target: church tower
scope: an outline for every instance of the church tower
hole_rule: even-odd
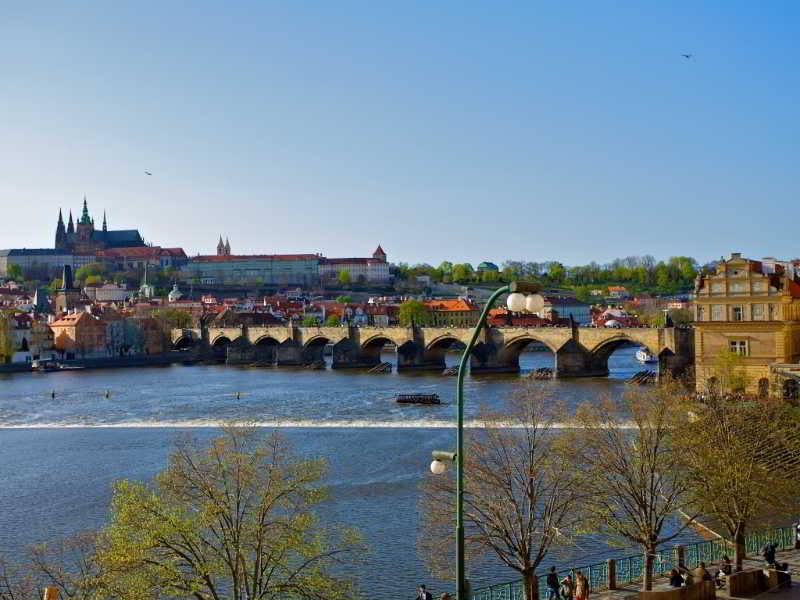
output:
[[[225,255],[225,247],[220,234],[219,241],[217,247],[217,256],[221,256]]]
[[[66,231],[64,223],[61,209],[59,209],[59,213],[56,233],[55,238],[55,249],[66,249]]]
[[[107,232],[107,227],[106,212],[104,211],[102,227],[103,232]]]
[[[379,245],[372,255],[373,259],[383,262],[386,262],[387,258],[387,256],[380,244]]]
[[[230,256],[231,254],[231,247],[228,239],[226,236],[225,250],[225,254],[226,256]]]
[[[69,217],[67,229],[67,234],[74,234],[75,232],[72,213],[70,209],[69,216]]]

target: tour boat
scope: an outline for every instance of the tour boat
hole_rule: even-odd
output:
[[[395,397],[396,402],[401,403],[426,404],[440,404],[440,399],[438,394],[397,394]]]
[[[639,361],[643,363],[654,363],[658,362],[658,358],[648,350],[642,347],[637,350],[635,354],[635,358]]]

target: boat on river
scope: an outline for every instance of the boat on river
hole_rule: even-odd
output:
[[[395,399],[396,403],[417,404],[423,404],[427,405],[440,404],[440,399],[438,394],[396,394]]]
[[[658,358],[643,346],[636,351],[635,356],[637,360],[643,363],[654,363],[658,362]]]

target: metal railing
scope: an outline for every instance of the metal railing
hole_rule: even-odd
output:
[[[701,561],[708,565],[720,562],[723,556],[733,554],[733,545],[725,539],[706,540],[658,550],[654,558],[653,570],[654,578],[668,575],[672,568],[678,568],[681,546],[683,550],[683,566],[690,569],[697,567]],[[795,530],[792,525],[758,532],[746,536],[745,541],[746,554],[750,556],[759,554],[765,543],[777,543],[779,549],[793,548],[795,543]],[[590,592],[609,589],[609,560],[584,566],[568,568],[558,571],[559,582],[568,575],[572,576],[573,582],[578,571],[584,574],[588,580]],[[616,586],[622,586],[641,581],[644,574],[644,556],[640,554],[613,559]],[[476,590],[472,595],[472,600],[524,600],[522,579],[494,585]],[[547,600],[548,594],[545,575],[538,575],[538,591],[540,600]]]

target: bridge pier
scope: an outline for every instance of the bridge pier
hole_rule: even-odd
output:
[[[599,356],[588,351],[574,340],[570,340],[555,353],[554,376],[558,378],[595,377],[603,377],[608,376],[609,372],[607,360],[609,356]]]

